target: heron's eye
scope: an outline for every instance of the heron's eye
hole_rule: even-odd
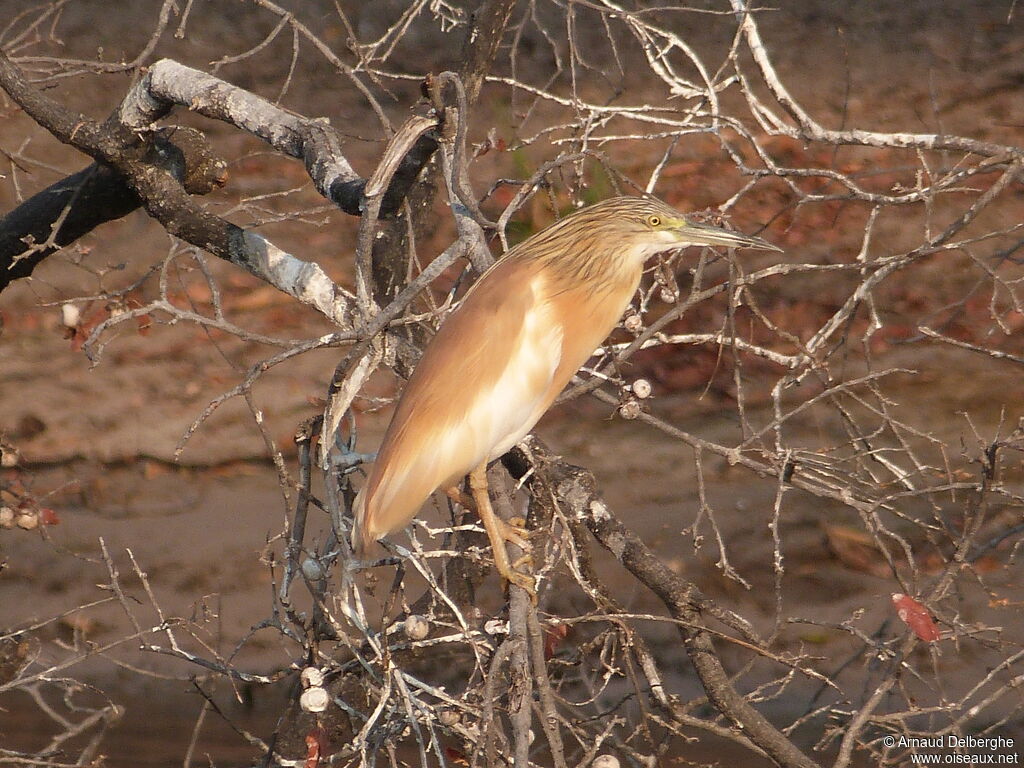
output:
[[[647,224],[652,227],[658,227],[662,224],[662,220],[660,216],[656,215],[651,215],[647,217]]]

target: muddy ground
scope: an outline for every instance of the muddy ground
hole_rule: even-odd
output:
[[[263,349],[183,325],[121,330],[93,365],[64,333],[58,301],[127,282],[167,250],[167,235],[140,211],[94,232],[71,254],[56,258],[0,296],[0,432],[20,450],[19,478],[61,518],[44,531],[0,530],[0,629],[42,625],[32,650],[54,660],[90,643],[100,647],[126,636],[126,616],[117,602],[74,610],[110,596],[96,586],[110,581],[99,540],[130,581],[131,554],[144,570],[164,615],[205,618],[201,644],[226,654],[267,614],[272,577],[266,553],[277,550],[288,511],[248,405],[237,397],[220,407],[176,453],[185,433],[211,400],[232,387]],[[822,121],[890,130],[944,131],[1021,146],[1024,141],[1024,23],[1014,3],[821,3],[783,2],[762,29],[788,85]],[[692,452],[683,445],[611,415],[602,404],[578,401],[549,412],[536,431],[554,450],[594,470],[611,505],[679,571],[744,615],[765,618],[773,611],[771,548],[764,528],[775,485],[711,457],[705,463],[707,489],[734,567],[752,584],[749,590],[723,577],[712,550],[696,552],[681,531],[694,520],[697,496]],[[196,669],[165,656],[137,651],[129,641],[78,664],[68,673],[103,691],[126,710],[104,750],[109,766],[179,764],[203,702],[188,678]],[[886,363],[922,371],[893,388],[904,418],[970,453],[975,429],[985,435],[1024,416],[1019,370],[927,344],[886,347]],[[882,620],[894,585],[882,570],[842,549],[827,524],[841,525],[853,513],[808,497],[793,499],[783,526],[791,554],[786,593],[790,612],[839,621],[860,607]],[[296,162],[252,152],[258,146],[222,127],[200,122],[233,160],[228,188],[213,199],[224,207],[241,196],[290,187],[289,204],[309,207],[316,226],[292,220],[261,230],[290,252],[318,260],[339,282],[350,284],[352,221],[323,207]],[[706,388],[708,375],[692,376],[686,359],[651,359],[644,370],[659,385],[652,409],[688,431],[725,444],[736,438],[735,405],[725,385]],[[316,414],[339,353],[320,350],[271,371],[254,390],[271,436],[290,461],[295,426]],[[330,330],[322,320],[226,265],[211,264],[234,319],[252,329],[301,339]],[[95,25],[98,3],[69,4],[60,27],[68,52],[135,50],[154,19],[152,4],[128,3],[129,11]],[[11,151],[31,139],[28,151],[49,164],[0,183],[0,211],[84,163],[3,104],[0,149]],[[158,52],[198,66],[257,41],[262,21],[244,32],[210,9],[198,11],[188,40],[164,42]],[[327,74],[301,69],[313,57],[301,57],[288,105],[307,114],[327,114],[355,133],[372,122]],[[234,721],[266,736],[289,690],[229,691],[223,686],[213,694]],[[49,734],[35,706],[21,693],[0,699],[0,742],[9,748],[39,749]],[[797,226],[764,233],[807,259],[855,253],[861,232],[833,232],[826,241]],[[51,94],[98,118],[116,105],[126,78],[58,84]],[[239,764],[253,754],[245,739],[211,714],[194,751],[222,765]],[[279,85],[286,58],[227,68],[223,76],[255,90],[272,91]],[[289,651],[277,638],[247,643],[238,665],[268,670],[287,660]],[[792,645],[821,643],[822,655],[840,655],[842,643],[798,628],[785,630]],[[681,28],[700,49],[722,44],[723,34],[702,29],[699,15]],[[361,441],[372,451],[388,414],[360,414]],[[361,171],[372,167],[378,144],[352,140],[350,158]],[[695,208],[720,202],[730,193],[709,184],[693,193]],[[631,608],[657,608],[623,579],[616,587]],[[809,442],[835,424],[794,424]],[[477,173],[509,174],[507,159],[496,158]],[[136,609],[143,625],[158,623],[155,605]],[[655,642],[672,655],[673,634],[654,630]],[[750,417],[765,418],[767,402],[754,399]],[[1006,594],[1019,598],[1020,578],[1009,577]],[[220,44],[226,30],[253,38]],[[0,19],[21,5],[0,0]],[[694,685],[681,665],[678,685]],[[1024,738],[1019,718],[1006,729]],[[939,267],[931,274],[936,286],[945,278]]]

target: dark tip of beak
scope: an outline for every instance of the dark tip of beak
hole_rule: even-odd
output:
[[[744,237],[747,243],[746,245],[736,246],[739,247],[743,247],[754,248],[782,253],[784,252],[784,249],[770,242],[758,237],[746,235]]]
[[[734,248],[749,248],[780,252],[784,252],[781,248],[761,238],[729,230],[716,226],[694,222],[687,222],[687,225],[680,230],[681,235],[694,245],[720,246]]]

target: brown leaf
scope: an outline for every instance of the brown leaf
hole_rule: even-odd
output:
[[[52,508],[41,508],[38,511],[40,525],[48,526],[60,524],[60,519],[57,513]]]
[[[468,766],[469,762],[464,753],[454,748],[446,746],[444,750],[446,759],[454,765],[463,766]]]
[[[910,596],[900,593],[893,593],[891,599],[899,617],[914,633],[919,639],[925,642],[937,642],[940,638],[940,632],[934,620],[926,607]]]
[[[558,648],[569,633],[569,629],[568,625],[562,624],[556,624],[545,628],[544,633],[545,638],[544,647],[544,656],[545,660],[550,660],[555,654]]]
[[[828,545],[833,554],[842,564],[851,569],[879,577],[888,577],[891,571],[871,536],[862,530],[838,524],[826,524],[824,527]]]
[[[320,760],[326,747],[326,735],[324,729],[318,726],[310,730],[305,737],[305,741],[307,748],[307,753],[304,768],[317,768],[320,764]]]

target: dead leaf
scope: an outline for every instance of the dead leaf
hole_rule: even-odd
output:
[[[445,756],[452,764],[460,766],[468,766],[469,762],[464,753],[454,748],[446,746],[444,750],[445,752]]]
[[[899,617],[913,632],[919,639],[925,642],[937,642],[940,638],[940,632],[928,609],[921,603],[907,595],[900,593],[893,593],[891,599]]]
[[[310,730],[305,737],[305,741],[307,748],[307,753],[304,768],[317,768],[320,764],[320,760],[326,748],[326,735],[324,729],[318,726]]]
[[[545,637],[544,650],[544,656],[545,660],[550,660],[555,654],[562,643],[569,633],[569,626],[564,624],[556,624],[545,628],[544,633]]]
[[[39,522],[45,526],[50,526],[60,524],[60,519],[57,513],[52,508],[41,508],[38,510]]]
[[[824,528],[829,548],[833,554],[844,566],[857,571],[880,577],[889,577],[891,573],[888,565],[871,536],[863,530],[839,524],[826,524]]]

